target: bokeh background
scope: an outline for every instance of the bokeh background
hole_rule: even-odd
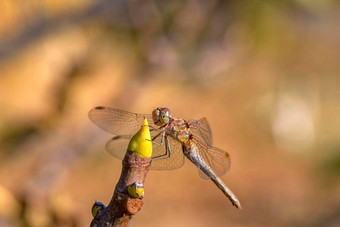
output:
[[[263,0],[226,1],[210,0],[153,1],[33,0],[21,1],[1,0],[0,5],[0,226],[88,226],[92,218],[90,210],[94,201],[109,202],[121,171],[121,162],[108,154],[104,148],[111,135],[91,123],[87,116],[89,109],[99,105],[110,106],[140,113],[150,113],[154,107],[168,106],[176,116],[188,119],[208,118],[213,132],[214,145],[229,152],[232,158],[231,170],[222,178],[241,200],[244,210],[235,209],[212,182],[200,179],[195,167],[188,162],[181,169],[170,171],[153,171],[148,174],[143,208],[132,221],[131,226],[340,226],[340,57],[339,0],[289,0],[285,1]]]

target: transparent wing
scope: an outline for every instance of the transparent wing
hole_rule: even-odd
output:
[[[156,140],[155,138],[153,145],[153,149],[151,169],[156,170],[170,170],[179,168],[184,165],[185,159],[182,149],[182,144],[179,142],[173,139],[172,137],[168,136],[164,138],[163,145],[159,145],[161,141],[161,136],[159,136]],[[168,139],[169,143],[170,151],[170,156],[166,154],[166,139]]]
[[[160,145],[161,139],[161,135],[155,139],[153,145],[152,160],[151,169],[156,170],[170,170],[174,169],[179,168],[184,165],[184,156],[182,151],[182,147],[180,143],[168,136],[169,145],[171,154],[170,157],[166,154],[166,146],[165,137],[162,145]],[[128,144],[131,139],[133,135],[124,135],[120,136],[116,136],[111,139],[106,145],[106,149],[108,153],[121,160],[124,158],[128,145]],[[151,138],[153,138],[161,132],[155,130],[151,132]]]
[[[118,109],[107,107],[103,107],[99,106],[92,109],[89,113],[89,117],[91,121],[101,128],[113,134],[118,135],[132,135],[136,133],[141,127],[144,117],[147,117],[149,125],[152,127],[158,127],[153,124],[152,115],[148,114],[138,114]]]
[[[230,168],[230,162],[231,164],[230,156],[227,152],[218,148],[212,146],[208,146],[200,137],[193,137],[192,139],[194,144],[196,145],[198,149],[198,153],[203,161],[214,171],[217,176],[220,176],[226,173]],[[203,171],[199,170],[199,174],[203,179],[207,179],[209,178]]]
[[[116,136],[107,142],[106,147],[105,147],[108,153],[117,158],[121,160],[123,159],[127,150],[130,139],[131,141],[132,135],[124,135],[122,136]]]
[[[204,117],[198,120],[188,120],[189,126],[194,136],[198,136],[202,138],[207,144],[207,145],[212,146],[213,142],[211,129],[209,124],[206,118]]]

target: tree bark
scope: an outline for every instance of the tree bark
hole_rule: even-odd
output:
[[[134,216],[143,206],[143,200],[144,194],[137,196],[132,195],[128,192],[128,188],[136,185],[140,188],[144,188],[144,182],[147,174],[150,168],[151,158],[143,157],[131,151],[127,151],[125,156],[122,162],[122,170],[120,178],[115,188],[114,193],[110,202],[108,206],[104,208],[99,210],[97,215],[93,219],[90,226],[92,227],[113,226],[117,226],[122,227],[127,226],[129,222]]]

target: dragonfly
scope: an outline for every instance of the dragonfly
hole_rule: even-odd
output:
[[[226,173],[230,167],[230,155],[225,151],[213,146],[213,140],[210,125],[205,117],[198,120],[186,120],[173,117],[169,108],[163,107],[155,108],[151,114],[140,114],[109,107],[98,106],[90,110],[89,117],[91,121],[101,128],[115,135],[106,145],[106,149],[111,155],[123,160],[128,143],[133,136],[140,128],[144,118],[148,118],[153,147],[151,169],[158,170],[170,170],[179,168],[184,165],[185,157],[198,167],[200,177],[204,179],[211,179],[215,184],[231,202],[236,208],[243,209],[238,199],[219,177]]]

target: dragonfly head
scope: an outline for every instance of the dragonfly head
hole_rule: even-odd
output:
[[[167,124],[172,116],[170,110],[167,108],[157,108],[153,110],[152,115],[153,121],[155,125],[161,126]]]

